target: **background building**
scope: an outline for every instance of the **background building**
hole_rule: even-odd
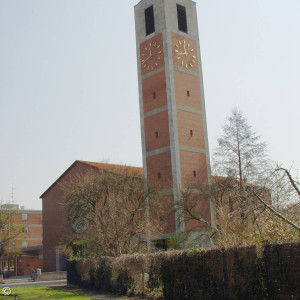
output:
[[[42,245],[43,240],[42,235],[43,235],[42,220],[42,210],[31,210],[25,209],[22,205],[20,208],[18,204],[3,204],[0,208],[3,211],[7,210],[14,211],[16,215],[16,224],[21,225],[23,229],[21,234],[15,238],[10,240],[7,249],[8,254],[12,250],[16,250],[16,255],[5,255],[0,258],[0,271],[8,276],[13,275],[28,275],[33,269],[42,268],[43,264]]]

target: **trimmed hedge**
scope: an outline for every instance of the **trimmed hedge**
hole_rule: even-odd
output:
[[[77,261],[69,261],[67,266],[68,274],[68,283],[83,287],[108,291],[124,295],[130,295],[145,296],[149,299],[170,299],[174,300],[191,299],[300,299],[300,242],[291,244],[269,245],[258,247],[254,246],[241,248],[201,250],[158,252],[154,254],[148,255],[139,254],[135,255],[128,255],[117,258],[88,259]]]

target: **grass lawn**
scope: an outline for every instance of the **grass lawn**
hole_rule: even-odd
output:
[[[18,287],[12,288],[12,293],[14,294],[18,294],[18,300],[29,299],[33,300],[36,299],[53,299],[57,300],[62,299],[73,300],[82,300],[91,299],[81,296],[80,296],[68,291],[64,291],[59,289],[55,289],[50,287],[34,286],[26,286],[22,287]]]

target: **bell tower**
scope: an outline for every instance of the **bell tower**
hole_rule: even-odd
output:
[[[190,0],[141,0],[135,7],[136,37],[140,114],[144,175],[150,183],[159,186],[163,191],[164,210],[160,220],[165,223],[165,231],[162,238],[166,238],[172,234],[187,231],[194,231],[193,221],[184,222],[184,210],[176,205],[181,200],[177,193],[181,189],[197,182],[204,184],[209,184],[211,180],[207,131],[200,50],[197,18],[196,11],[196,3]],[[198,203],[206,220],[214,224],[214,210],[210,199],[205,197]],[[211,230],[206,228],[202,231]]]

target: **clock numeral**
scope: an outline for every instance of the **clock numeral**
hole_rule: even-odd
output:
[[[158,66],[158,65],[155,61],[155,65]]]
[[[158,45],[157,48],[158,50],[160,47],[160,45]]]
[[[192,62],[195,64],[196,62],[193,60]]]
[[[195,50],[193,49],[189,50],[192,52]]]
[[[157,43],[155,41],[154,45],[155,47]]]
[[[195,59],[196,59],[196,56],[191,56]]]
[[[175,47],[179,48],[179,47],[176,43]]]

